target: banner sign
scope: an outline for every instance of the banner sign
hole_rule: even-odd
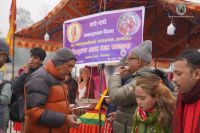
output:
[[[75,54],[77,58],[77,64],[95,64],[115,62],[119,61],[122,57],[127,55],[131,49],[139,44],[143,41],[143,35],[144,15],[145,9],[142,5],[142,7],[131,8],[127,9],[103,12],[83,17],[70,20],[64,22],[63,27],[63,37],[64,47],[72,49]]]

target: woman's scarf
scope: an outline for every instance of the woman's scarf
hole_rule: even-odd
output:
[[[143,108],[138,107],[134,115],[133,122],[133,129],[132,127],[133,131],[131,132],[136,133],[144,132],[145,128],[145,126],[149,125],[152,126],[150,130],[154,133],[156,133],[160,132],[161,128],[160,130],[160,124],[159,126],[158,119],[159,111],[157,107],[153,109],[149,112],[146,112],[141,109]]]

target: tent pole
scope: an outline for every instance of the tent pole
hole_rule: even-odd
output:
[[[191,35],[190,37],[191,33],[190,34],[191,30],[191,23],[189,19],[188,24],[188,35],[187,40],[186,49],[190,47],[190,45]]]
[[[102,93],[102,73],[104,64],[102,63],[103,64],[99,64],[100,74],[100,79],[99,92],[100,93],[99,98],[101,97]],[[99,113],[99,124],[98,133],[101,133],[101,108],[100,106]],[[104,0],[104,11],[106,11],[106,0]],[[101,8],[102,0],[101,0],[100,5],[100,11],[101,13]]]
[[[99,64],[100,74],[100,78],[99,91],[100,95],[98,96],[101,97],[102,91],[102,80],[103,68],[104,64]],[[99,124],[98,133],[101,133],[101,125],[102,127],[101,122],[101,108],[100,106],[99,113]]]

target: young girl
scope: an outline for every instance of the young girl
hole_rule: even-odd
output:
[[[134,114],[133,124],[132,133],[170,133],[171,131],[171,127],[172,119],[175,107],[175,98],[168,88],[163,84],[161,79],[157,76],[153,74],[146,74],[144,75],[136,78],[135,83],[136,83],[135,92],[136,99],[138,106]]]

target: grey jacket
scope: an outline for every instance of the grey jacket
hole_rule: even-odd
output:
[[[0,94],[0,129],[3,129],[1,130],[6,131],[8,127],[9,117],[9,109],[8,105],[10,104],[12,92],[11,89],[11,84],[7,83],[5,83]]]
[[[131,130],[133,122],[133,115],[137,106],[137,105],[134,93],[135,83],[135,78],[133,77],[138,77],[136,76],[143,74],[141,73],[147,72],[153,70],[149,67],[144,67],[144,68],[133,74],[132,77],[133,79],[127,84],[122,86],[121,77],[120,75],[112,75],[109,79],[108,85],[110,100],[111,98],[111,102],[117,106],[117,109],[115,118],[113,126],[114,133],[125,133],[126,130],[126,133],[131,133]],[[126,125],[128,126],[125,126]]]

